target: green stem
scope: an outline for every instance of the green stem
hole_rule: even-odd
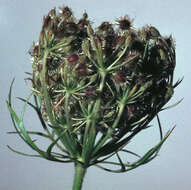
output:
[[[47,65],[47,60],[49,53],[49,51],[47,50],[45,50],[43,58],[43,68],[40,74],[40,79],[42,84],[43,94],[43,95],[45,99],[46,109],[48,116],[49,119],[52,125],[55,127],[57,126],[57,122],[56,124],[52,111],[53,110],[52,107],[49,93],[48,92],[47,86],[46,83],[46,76],[47,68],[46,63]]]
[[[82,189],[82,185],[84,177],[86,172],[86,168],[80,163],[75,163],[75,174],[73,183],[73,187],[72,190],[80,190]]]

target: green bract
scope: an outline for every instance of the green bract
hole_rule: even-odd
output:
[[[173,84],[173,74],[176,60],[175,55],[175,45],[172,37],[163,37],[155,27],[151,26],[146,26],[137,30],[132,25],[132,20],[127,16],[118,19],[115,24],[104,22],[94,30],[93,29],[86,13],[84,13],[82,18],[78,20],[73,16],[72,11],[67,7],[63,7],[58,14],[53,8],[44,19],[43,24],[38,43],[34,44],[30,52],[33,62],[32,85],[31,90],[34,97],[34,104],[21,98],[25,103],[24,112],[27,104],[31,106],[37,113],[44,129],[44,133],[27,131],[24,127],[23,120],[23,113],[20,119],[14,111],[11,104],[11,89],[9,96],[8,105],[14,124],[16,131],[27,144],[33,149],[39,153],[39,157],[45,158],[49,160],[61,162],[74,162],[77,169],[83,176],[89,166],[95,165],[108,171],[117,172],[124,172],[135,168],[152,160],[157,154],[160,148],[172,130],[167,133],[165,137],[162,137],[162,131],[159,119],[157,115],[172,96],[175,88],[180,82]],[[124,148],[127,143],[137,134],[148,127],[151,120],[157,116],[162,140],[142,157]],[[46,150],[41,150],[29,136],[33,134],[48,138],[52,141]],[[137,161],[133,163],[124,163],[120,156],[121,151],[132,154],[139,157]],[[103,163],[118,165],[120,168],[116,170],[112,170],[98,164]],[[117,156],[118,162],[105,161],[113,156]],[[63,152],[61,153],[51,152],[55,145]],[[73,187],[77,189],[78,182],[75,182]],[[84,168],[83,171],[78,168]]]

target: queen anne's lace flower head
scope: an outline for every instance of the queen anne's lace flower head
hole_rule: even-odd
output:
[[[170,132],[163,138],[159,144],[136,162],[132,164],[125,164],[120,158],[119,151],[135,154],[122,148],[138,133],[144,129],[148,128],[150,122],[163,108],[173,95],[174,89],[179,83],[173,84],[173,75],[176,61],[175,54],[175,44],[172,37],[163,37],[155,27],[148,25],[140,29],[135,29],[129,16],[122,17],[113,24],[106,21],[100,24],[97,28],[93,29],[86,12],[81,19],[76,19],[73,15],[71,9],[67,7],[62,7],[57,13],[56,9],[52,9],[44,19],[38,43],[34,44],[30,53],[33,61],[32,84],[31,88],[35,99],[35,105],[30,104],[37,112],[43,126],[47,134],[37,134],[39,135],[50,138],[53,142],[46,151],[39,150],[28,135],[31,133],[25,133],[21,130],[23,134],[25,141],[43,157],[50,160],[64,162],[66,161],[79,162],[87,168],[100,162],[104,163],[104,159],[116,155],[119,161],[118,165],[122,168],[116,171],[124,171],[132,169],[153,159]],[[56,145],[63,152],[63,156],[52,152],[52,148]],[[8,108],[11,110],[11,103]],[[63,144],[62,148],[59,142]],[[12,109],[12,117],[14,117]]]

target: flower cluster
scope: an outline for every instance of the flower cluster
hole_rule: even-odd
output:
[[[175,88],[179,83],[173,84],[173,74],[175,66],[175,43],[171,36],[167,37],[162,36],[155,27],[148,25],[140,29],[133,28],[133,21],[127,15],[119,19],[113,24],[106,21],[96,28],[94,30],[85,12],[81,19],[76,19],[69,7],[62,7],[57,13],[56,9],[52,9],[44,19],[38,43],[34,43],[30,52],[33,62],[32,85],[31,89],[34,95],[36,105],[26,102],[36,110],[47,134],[42,136],[50,138],[53,142],[49,147],[46,152],[41,151],[32,145],[33,150],[34,149],[47,159],[57,161],[61,159],[60,155],[51,152],[52,148],[60,141],[63,145],[62,150],[67,156],[61,158],[67,158],[74,162],[80,162],[86,168],[90,166],[105,161],[99,159],[102,157],[108,158],[113,155],[116,154],[122,167],[121,171],[125,171],[136,167],[149,161],[154,158],[164,141],[169,136],[170,132],[161,141],[156,147],[137,162],[133,164],[123,164],[118,154],[129,141],[138,133],[142,130],[147,128],[150,122],[162,109],[172,96]],[[56,140],[53,135],[57,136]]]
[[[42,67],[46,67],[45,79],[45,83],[49,96],[53,114],[56,120],[66,120],[66,111],[70,116],[72,130],[83,131],[86,126],[86,111],[93,109],[95,103],[99,100],[99,106],[93,116],[98,118],[96,122],[96,130],[106,133],[111,127],[117,117],[120,107],[120,102],[124,97],[124,107],[118,124],[113,132],[114,136],[119,135],[121,136],[136,126],[137,123],[143,123],[159,111],[164,104],[170,99],[173,93],[172,78],[175,65],[175,53],[174,40],[170,37],[162,37],[156,28],[152,26],[147,26],[137,31],[132,26],[132,22],[127,15],[117,21],[117,28],[108,22],[104,22],[94,31],[91,26],[86,12],[80,20],[75,19],[71,11],[67,6],[61,9],[59,15],[53,8],[44,19],[39,42],[34,48],[31,54],[34,60],[33,67],[33,86],[42,100],[42,109],[43,115],[46,115],[45,119],[49,120],[46,110],[45,98],[43,95],[43,80],[41,80]],[[46,59],[46,64],[42,65],[44,52],[47,47],[51,50]],[[66,103],[66,93],[69,97]]]

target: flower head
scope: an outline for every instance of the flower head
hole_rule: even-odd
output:
[[[163,37],[155,27],[147,26],[139,30],[132,27],[132,20],[127,16],[121,18],[117,20],[117,25],[113,25],[106,21],[101,24],[97,29],[93,29],[86,13],[79,20],[75,18],[70,8],[63,6],[58,14],[54,8],[44,17],[38,45],[34,47],[32,54],[33,62],[32,85],[31,89],[35,99],[35,105],[25,101],[35,109],[47,134],[43,136],[48,137],[53,141],[46,151],[39,149],[25,132],[22,128],[23,137],[33,149],[34,149],[43,157],[50,160],[62,162],[69,161],[82,164],[85,168],[97,164],[112,155],[116,155],[119,161],[118,165],[121,165],[121,172],[130,170],[153,159],[171,131],[163,138],[159,144],[150,151],[144,157],[133,164],[123,164],[120,158],[119,153],[125,145],[129,143],[136,134],[148,127],[151,120],[156,117],[173,95],[174,89],[179,83],[173,84],[173,74],[175,66],[175,46],[172,37]],[[52,149],[56,145],[63,152],[64,156],[53,152]],[[9,108],[13,118],[20,122],[15,116],[9,99]]]

